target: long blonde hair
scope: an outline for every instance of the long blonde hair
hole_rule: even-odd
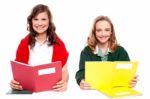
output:
[[[111,52],[114,52],[116,50],[117,46],[117,40],[116,39],[114,27],[110,19],[106,16],[98,16],[94,21],[92,28],[92,29],[88,38],[87,41],[88,46],[90,47],[92,51],[95,51],[95,48],[98,42],[98,40],[97,40],[95,35],[96,27],[96,23],[100,21],[104,21],[102,20],[109,22],[111,26],[111,31],[112,33],[109,40],[109,50],[110,48]]]

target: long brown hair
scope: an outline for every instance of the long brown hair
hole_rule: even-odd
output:
[[[114,52],[116,50],[117,46],[117,40],[116,39],[114,27],[110,19],[106,16],[98,16],[94,21],[94,23],[92,27],[92,29],[88,38],[87,41],[88,46],[90,47],[92,51],[95,51],[95,48],[98,42],[98,40],[97,40],[95,35],[96,27],[96,23],[100,21],[103,21],[104,20],[110,23],[111,27],[111,31],[112,33],[109,40],[110,42],[110,43],[109,47],[112,52]]]
[[[39,13],[46,12],[49,18],[49,26],[47,30],[48,42],[49,42],[48,46],[50,46],[56,43],[56,39],[55,28],[56,30],[55,26],[52,21],[52,15],[48,7],[48,6],[41,4],[36,5],[32,10],[31,13],[27,18],[27,22],[28,26],[27,29],[30,33],[29,34],[29,43],[28,43],[32,49],[35,45],[35,40],[36,42],[35,37],[39,34],[33,29],[32,24],[32,19],[38,15]]]

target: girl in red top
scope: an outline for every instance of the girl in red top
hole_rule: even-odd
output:
[[[27,28],[30,33],[23,39],[21,41],[18,47],[16,54],[16,58],[15,60],[20,62],[32,65],[39,64],[47,63],[57,61],[61,61],[62,63],[62,80],[57,83],[56,84],[53,88],[54,91],[65,91],[67,88],[68,78],[67,61],[68,57],[68,53],[62,40],[56,35],[55,31],[55,27],[52,21],[52,16],[48,6],[40,4],[38,5],[37,5],[32,9],[31,14],[27,17],[28,28]],[[23,90],[23,89],[19,82],[14,80],[11,80],[10,85],[12,89]]]

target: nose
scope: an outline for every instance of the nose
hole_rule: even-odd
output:
[[[39,20],[38,23],[38,25],[42,25],[42,21]]]
[[[101,35],[104,35],[105,33],[105,31],[101,31]]]

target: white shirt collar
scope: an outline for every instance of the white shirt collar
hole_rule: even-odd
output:
[[[96,51],[95,49],[94,54],[98,54],[98,50],[99,48],[97,44],[96,46]],[[106,49],[109,51],[107,52],[111,52],[110,48]]]

